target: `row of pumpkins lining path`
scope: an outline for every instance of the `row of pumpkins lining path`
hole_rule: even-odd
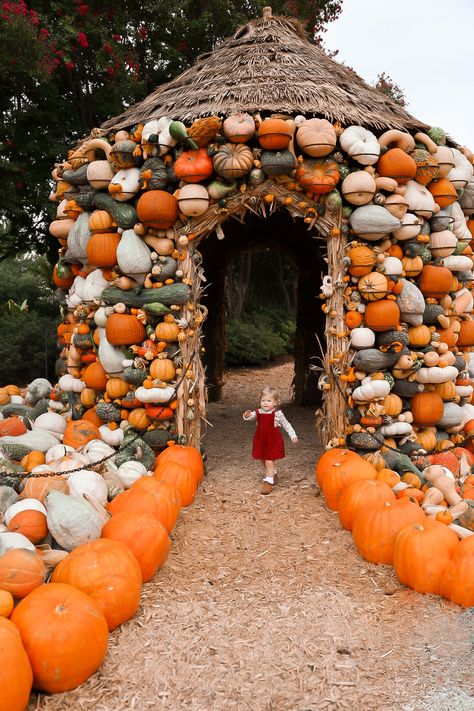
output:
[[[182,512],[172,536],[173,543],[169,559],[153,581],[143,587],[141,609],[135,618],[111,634],[108,655],[98,672],[76,690],[50,697],[32,694],[29,711],[122,711],[154,709],[201,711],[332,711],[357,708],[366,711],[411,711],[436,710],[466,711],[474,707],[474,698],[468,694],[473,673],[468,648],[474,614],[436,597],[418,594],[399,584],[392,567],[368,564],[355,550],[350,533],[342,529],[336,513],[328,510],[314,482],[315,445],[313,412],[284,404],[284,410],[301,440],[297,446],[287,445],[287,457],[280,467],[280,483],[269,497],[259,495],[261,471],[250,455],[253,426],[242,420],[241,411],[254,406],[260,388],[267,383],[278,385],[288,401],[292,374],[291,362],[268,368],[229,372],[222,401],[209,407],[209,417],[213,425],[206,438],[207,474],[193,505]]]

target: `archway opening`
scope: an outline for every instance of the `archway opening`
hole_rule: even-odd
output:
[[[203,301],[209,311],[204,327],[204,359],[209,401],[215,401],[221,399],[225,365],[225,355],[228,345],[227,339],[229,276],[237,260],[248,260],[253,251],[267,252],[273,264],[291,265],[295,278],[294,294],[287,296],[293,301],[296,324],[293,353],[295,366],[294,381],[294,404],[317,406],[321,403],[321,394],[317,387],[317,372],[310,367],[325,348],[324,334],[325,316],[320,307],[319,295],[321,286],[321,275],[326,272],[326,263],[324,259],[324,242],[311,236],[302,220],[295,220],[284,210],[265,218],[248,212],[244,222],[234,220],[223,223],[224,239],[219,239],[215,231],[200,244],[206,281]],[[262,293],[261,308],[268,307]],[[254,301],[254,308],[260,305]]]

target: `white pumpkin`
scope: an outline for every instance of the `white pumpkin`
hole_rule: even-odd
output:
[[[99,190],[107,187],[114,176],[114,173],[111,164],[108,160],[96,160],[88,164],[87,169],[87,179],[90,185]]]
[[[465,187],[462,195],[459,200],[460,205],[464,214],[471,216],[474,212],[474,179],[471,179]]]
[[[425,187],[413,180],[409,180],[407,184],[404,196],[408,203],[410,211],[423,218],[430,219],[435,213],[439,211],[439,206],[436,204],[432,195]]]
[[[411,434],[413,428],[411,424],[407,422],[402,422],[394,422],[388,425],[385,425],[380,428],[380,431],[386,436],[405,436]]]
[[[457,149],[453,148],[451,149],[454,159],[454,165],[446,177],[454,186],[458,190],[462,189],[471,180],[473,173],[473,166],[464,154]]]
[[[37,417],[33,424],[33,429],[43,429],[49,431],[56,437],[61,438],[66,427],[66,421],[64,417],[56,413],[47,412]]]
[[[443,258],[441,264],[449,269],[453,272],[460,272],[462,273],[470,271],[472,269],[473,265],[471,258],[466,256],[460,255],[451,255]]]
[[[87,386],[83,381],[78,378],[73,377],[71,374],[65,374],[59,379],[58,384],[59,388],[64,392],[72,392],[77,393],[81,392]]]
[[[150,475],[145,466],[141,462],[135,461],[129,461],[122,464],[117,470],[117,474],[124,485],[126,489],[130,488],[135,481],[144,476]]]
[[[42,503],[38,500],[33,498],[25,498],[13,504],[5,511],[4,516],[4,522],[8,527],[14,517],[23,511],[32,510],[38,511],[46,516],[46,509]]]
[[[386,397],[390,391],[390,384],[385,380],[371,380],[369,376],[362,381],[362,385],[355,389],[352,394],[354,401],[359,402],[368,402]]]
[[[375,342],[375,333],[371,329],[364,327],[359,327],[352,329],[350,336],[351,347],[358,349],[364,349],[369,348],[373,346]]]
[[[445,402],[444,405],[443,416],[437,424],[437,429],[447,429],[458,428],[462,425],[463,421],[463,412],[461,408],[456,403],[452,402]]]
[[[382,265],[385,270],[385,273],[390,276],[400,276],[403,271],[403,265],[401,260],[398,257],[390,256],[386,257]]]
[[[171,386],[160,388],[155,387],[148,389],[142,386],[141,386],[136,389],[135,394],[136,399],[144,403],[150,402],[151,403],[162,403],[169,402],[175,395],[175,388]]]
[[[133,229],[128,229],[123,231],[117,250],[117,264],[124,275],[130,276],[147,274],[152,269],[152,263],[150,255],[150,250],[143,240],[137,235]]]
[[[70,446],[59,444],[50,448],[46,453],[45,458],[46,464],[47,464],[53,461],[59,460],[66,456],[69,456],[75,453],[75,449]]]
[[[362,126],[352,125],[344,130],[339,139],[340,146],[348,155],[359,163],[365,166],[376,164],[380,154],[380,146],[376,137],[372,132]]]
[[[178,202],[179,208],[184,215],[191,217],[199,216],[206,212],[209,205],[209,194],[205,186],[197,184],[187,184],[179,190]]]
[[[452,254],[456,248],[458,240],[454,233],[449,230],[442,230],[444,231],[431,232],[430,237],[429,248],[434,258],[446,257]]]
[[[48,474],[51,472],[56,472],[58,468],[59,464],[59,460],[53,460],[46,464],[41,464],[34,467],[31,471],[32,474]]]
[[[10,532],[0,532],[0,555],[2,555],[8,550],[22,548],[35,552],[35,546],[24,535],[14,532]]]
[[[376,241],[381,239],[400,227],[400,221],[388,212],[384,207],[377,205],[365,205],[354,210],[349,219],[352,230],[358,235],[369,241]]]
[[[115,200],[122,202],[132,199],[136,193],[140,190],[140,186],[139,182],[140,176],[140,171],[138,167],[122,168],[113,177],[108,186],[108,190],[114,199]]]
[[[95,439],[88,442],[82,450],[82,454],[88,457],[91,463],[96,463],[110,456],[115,454],[115,449],[109,445],[104,441]]]
[[[455,165],[455,160],[453,152],[453,149],[446,146],[439,146],[436,153],[434,155],[439,167],[439,178],[446,178]]]
[[[415,380],[420,383],[427,384],[434,384],[445,383],[449,381],[454,381],[458,376],[458,370],[453,366],[447,366],[443,367],[435,366],[430,367],[423,367],[418,370],[415,375]]]
[[[102,439],[104,442],[112,447],[118,447],[122,443],[124,436],[124,431],[120,427],[114,430],[111,430],[108,425],[101,425],[99,429]]]
[[[10,404],[24,404],[25,400],[25,399],[23,396],[19,395],[14,395],[10,396]]]
[[[107,374],[117,376],[123,373],[123,368],[122,363],[124,359],[124,353],[120,348],[112,345],[108,342],[106,335],[106,330],[103,326],[99,328],[100,339],[98,351],[99,360]]]
[[[72,455],[64,457],[63,459],[58,462],[57,467],[58,472],[66,473],[72,471],[81,467],[86,467],[90,465],[90,460],[85,456],[78,452],[74,452]]]
[[[474,300],[471,291],[466,288],[463,288],[455,294],[452,305],[456,314],[461,315],[464,313],[471,313],[474,307]]]
[[[403,217],[401,221],[401,226],[393,231],[392,234],[399,242],[416,238],[420,233],[423,221],[422,219],[413,213],[407,212]]]
[[[452,229],[458,240],[463,241],[471,241],[472,237],[468,228],[466,224],[466,219],[459,203],[456,202],[451,205],[451,215],[453,219]]]
[[[105,506],[107,499],[107,485],[103,477],[99,474],[93,471],[84,469],[84,470],[73,472],[68,478],[68,483],[71,496],[81,499],[84,494],[88,494],[103,506]]]
[[[46,498],[47,520],[48,528],[54,538],[62,548],[68,551],[72,551],[80,545],[99,539],[104,522],[104,517],[84,499],[80,499],[54,490],[49,492]]]
[[[107,318],[105,307],[101,306],[95,311],[94,316],[94,321],[97,327],[104,327],[106,326]]]

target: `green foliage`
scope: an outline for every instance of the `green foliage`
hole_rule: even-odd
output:
[[[54,377],[54,363],[57,356],[56,341],[56,326],[60,319],[58,306],[54,299],[51,283],[51,268],[44,256],[34,260],[25,258],[21,259],[9,258],[0,263],[0,383],[25,385],[35,377]]]
[[[403,107],[407,106],[407,102],[404,90],[400,86],[396,84],[390,76],[384,72],[381,72],[377,77],[375,88],[388,96]]]
[[[265,309],[246,314],[241,318],[231,319],[228,325],[227,332],[226,364],[230,366],[257,365],[270,361],[281,355],[288,354],[293,351],[293,340],[296,325],[293,314],[285,311],[272,309]]]
[[[121,112],[124,106],[141,100],[157,86],[168,81],[191,65],[200,54],[212,50],[219,41],[233,33],[238,25],[260,15],[268,0],[126,0],[108,5],[99,0],[79,0],[66,4],[57,0],[8,0],[2,4],[0,27],[0,166],[3,178],[0,184],[0,220],[7,217],[11,226],[7,236],[13,254],[30,249],[53,256],[58,244],[49,234],[47,227],[54,214],[54,205],[48,202],[50,173],[54,163],[65,158],[66,149],[106,119]],[[324,31],[324,25],[338,17],[342,4],[336,0],[273,0],[273,13],[298,16],[313,35]]]

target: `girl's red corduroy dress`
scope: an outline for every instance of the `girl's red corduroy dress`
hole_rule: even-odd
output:
[[[257,427],[253,440],[252,458],[260,460],[275,460],[285,458],[284,442],[278,426],[275,426],[275,417],[276,411],[266,413],[256,409]]]

